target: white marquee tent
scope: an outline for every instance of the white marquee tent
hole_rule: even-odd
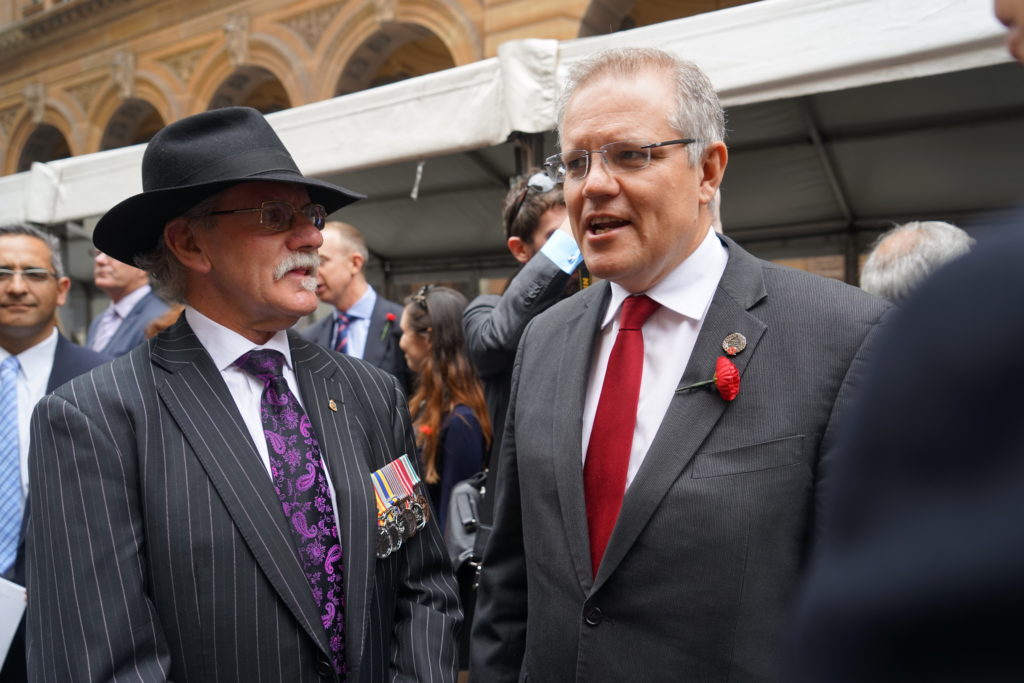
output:
[[[789,250],[831,248],[833,252],[849,251],[888,222],[910,218],[951,218],[978,230],[997,224],[1024,194],[1015,166],[1024,147],[1024,70],[1010,61],[989,0],[767,0],[604,36],[565,41],[529,40],[505,43],[496,58],[272,114],[268,117],[306,174],[327,178],[370,195],[368,199],[342,211],[340,217],[363,228],[372,252],[400,273],[505,263],[497,208],[516,166],[515,145],[508,140],[517,133],[542,134],[544,154],[554,152],[555,101],[560,80],[571,62],[609,45],[659,46],[699,63],[710,75],[728,109],[730,161],[724,186],[723,216],[726,230],[744,241]],[[87,227],[112,204],[141,190],[139,166],[143,147],[136,146],[35,165],[29,172],[0,178],[0,222],[29,221],[41,224],[80,222]]]

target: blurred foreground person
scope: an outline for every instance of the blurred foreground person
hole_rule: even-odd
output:
[[[437,526],[403,525],[401,538],[381,548],[381,532],[396,531],[378,521],[375,480],[413,481],[415,443],[403,393],[394,377],[356,359],[331,352],[286,331],[317,306],[315,273],[325,216],[361,197],[343,188],[303,176],[271,127],[255,109],[232,106],[188,117],[164,127],[148,144],[142,164],[144,192],[114,206],[93,232],[97,247],[114,258],[146,268],[169,299],[187,304],[180,320],[147,343],[42,399],[34,414],[30,466],[34,486],[28,545],[30,678],[34,681],[361,681],[454,681],[454,635],[460,620],[456,590]]]
[[[562,151],[547,162],[554,180],[561,181],[574,236],[597,283],[533,318],[523,334],[515,367],[498,473],[495,524],[484,558],[473,631],[471,677],[479,681],[670,681],[775,680],[781,675],[782,647],[796,586],[815,539],[815,509],[824,497],[835,426],[867,360],[873,330],[889,306],[853,287],[759,260],[713,229],[711,204],[725,172],[724,114],[710,80],[697,67],[661,50],[633,49],[606,50],[573,66],[558,110]]]
[[[846,429],[833,476],[835,491],[827,509],[824,551],[812,572],[804,594],[792,649],[793,669],[789,681],[1024,681],[1024,665],[1019,646],[1024,606],[1024,452],[1024,397],[1016,388],[1024,383],[1024,362],[1008,351],[1013,340],[1024,337],[1024,269],[1024,230],[1016,229],[981,243],[967,255],[937,272],[910,298],[882,337],[869,377]],[[1016,58],[1024,58],[1024,0],[998,0],[995,13],[1011,30],[1008,41]]]
[[[864,265],[861,275],[861,289],[896,303],[901,303],[930,275],[942,265],[968,252],[975,241],[963,230],[951,224],[937,221],[915,221],[894,227],[881,235],[875,243]]]
[[[28,475],[29,427],[32,410],[41,397],[77,376],[109,360],[107,356],[73,344],[57,330],[57,309],[65,304],[71,282],[64,274],[59,242],[56,238],[32,226],[16,224],[0,226],[0,576],[19,585],[25,585],[25,524],[28,508],[29,480]],[[22,622],[0,670],[0,682],[12,683],[26,680],[24,622]]]

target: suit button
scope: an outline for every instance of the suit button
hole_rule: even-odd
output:
[[[585,623],[590,626],[597,626],[603,621],[603,614],[599,608],[595,607],[589,609],[585,615]]]
[[[332,664],[324,657],[322,656],[317,659],[316,669],[319,676],[323,679],[333,679],[335,673]]]

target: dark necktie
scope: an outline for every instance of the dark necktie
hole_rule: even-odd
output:
[[[332,497],[324,471],[319,444],[310,420],[289,388],[282,374],[284,356],[278,351],[261,349],[248,352],[235,361],[235,365],[264,383],[261,401],[261,417],[268,448],[273,483],[291,530],[300,561],[321,614],[322,624],[327,634],[334,667],[343,680],[347,670],[344,645],[344,616],[343,565],[342,552],[332,505]]]
[[[609,358],[590,437],[584,469],[584,487],[593,573],[596,574],[619,513],[624,493],[636,418],[643,369],[644,347],[641,327],[660,305],[644,295],[627,297],[623,302],[618,333]]]
[[[354,316],[348,316],[347,314],[338,312],[336,316],[333,338],[334,342],[332,346],[335,351],[342,353],[348,353],[348,329],[351,322],[356,319]]]

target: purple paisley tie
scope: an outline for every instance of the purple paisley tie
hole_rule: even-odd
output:
[[[321,614],[322,622],[328,638],[334,668],[343,680],[347,670],[344,646],[344,613],[343,568],[342,551],[332,506],[332,497],[324,471],[319,444],[310,420],[291,391],[282,373],[284,357],[279,351],[262,349],[248,352],[237,359],[235,365],[264,383],[261,401],[261,417],[268,448],[273,483],[292,532],[300,561]]]

